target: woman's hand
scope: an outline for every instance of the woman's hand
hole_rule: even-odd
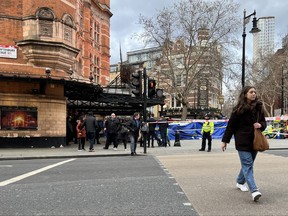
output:
[[[227,143],[222,142],[222,146],[221,146],[223,153],[225,151],[227,147]]]
[[[254,128],[261,128],[262,125],[261,124],[256,122],[256,123],[253,124]]]

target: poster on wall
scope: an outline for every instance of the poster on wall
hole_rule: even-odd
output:
[[[37,130],[38,126],[38,122],[37,117],[38,116],[37,112],[37,108],[33,107],[0,107],[1,131],[2,130]]]

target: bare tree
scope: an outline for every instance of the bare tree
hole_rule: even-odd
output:
[[[247,84],[252,85],[256,87],[258,96],[263,102],[266,115],[270,117],[275,115],[275,109],[281,107],[281,94],[282,90],[286,91],[287,90],[282,88],[282,78],[283,78],[281,73],[283,69],[283,65],[285,65],[285,55],[281,54],[278,52],[275,54],[270,52],[269,54],[267,51],[265,55],[261,54],[264,52],[259,52],[257,59],[254,59],[254,63],[251,68],[253,69],[247,74],[249,78]],[[284,93],[287,94],[287,92]]]
[[[187,109],[189,106],[189,96],[191,96],[191,91],[202,82],[206,80],[211,92],[217,95],[221,95],[222,83],[225,69],[233,63],[233,56],[231,53],[231,47],[239,46],[239,42],[235,34],[241,22],[235,15],[239,6],[231,0],[218,0],[214,1],[194,0],[182,0],[170,8],[165,8],[150,18],[142,16],[140,16],[140,23],[145,31],[139,36],[149,44],[162,47],[162,55],[158,62],[160,66],[157,72],[161,78],[162,85],[165,86],[165,91],[171,95],[174,95],[175,99],[181,102],[182,106],[182,119],[186,119],[187,115]],[[234,72],[230,71],[230,75],[235,76]]]

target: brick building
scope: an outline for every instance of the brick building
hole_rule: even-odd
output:
[[[110,0],[10,0],[1,2],[0,23],[1,27],[0,40],[0,148],[8,143],[18,146],[21,142],[21,146],[32,146],[61,145],[65,143],[66,131],[67,101],[68,95],[84,91],[83,95],[89,96],[85,91],[92,92],[92,98],[99,90],[100,86],[106,86],[109,81],[110,57],[110,19],[112,15],[110,11]]]

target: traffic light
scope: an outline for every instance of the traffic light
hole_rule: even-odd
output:
[[[155,97],[156,93],[156,81],[152,79],[148,79],[148,98],[151,98]]]
[[[132,94],[136,97],[142,97],[142,74],[140,70],[139,71],[132,73],[132,81],[131,79],[132,86],[135,88],[132,90]]]
[[[163,89],[156,89],[156,96],[157,98],[161,98],[165,97],[164,94],[164,93]]]

